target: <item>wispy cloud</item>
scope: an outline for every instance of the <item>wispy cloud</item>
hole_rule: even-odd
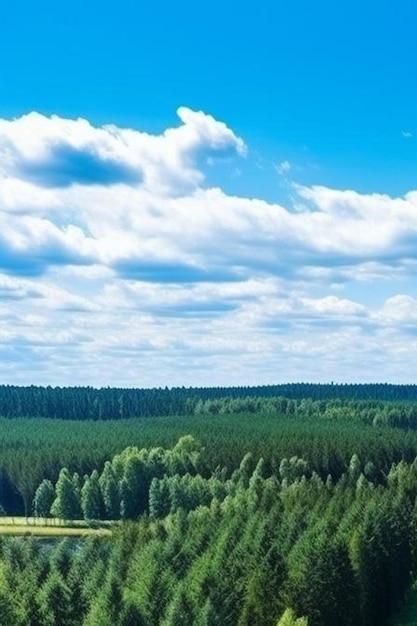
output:
[[[279,175],[284,175],[288,174],[291,169],[291,163],[287,160],[285,160],[281,162],[274,165],[275,169]]]

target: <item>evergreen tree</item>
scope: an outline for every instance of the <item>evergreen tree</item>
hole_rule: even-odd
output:
[[[51,552],[49,560],[50,569],[55,570],[66,580],[72,565],[74,554],[73,546],[69,538],[62,539]]]
[[[103,506],[101,493],[98,474],[97,470],[94,470],[90,477],[86,479],[81,491],[81,506],[84,519],[89,520],[99,520],[102,514]]]
[[[72,609],[70,601],[71,599],[70,590],[57,570],[53,570],[49,575],[45,582],[40,589],[38,595],[38,603],[42,626],[74,626],[72,618]]]
[[[179,585],[177,591],[168,607],[166,618],[161,622],[161,626],[183,626],[186,624],[195,624],[197,618],[198,610],[189,592],[184,585]]]
[[[120,518],[120,498],[119,487],[116,480],[111,463],[108,460],[105,464],[104,468],[99,480],[103,503],[104,504],[105,518],[111,520],[115,520]]]
[[[20,599],[16,597],[8,579],[8,571],[11,565],[9,565],[3,561],[0,561],[0,617],[2,626],[25,626],[24,617],[25,617],[23,609],[19,601]]]
[[[149,483],[145,463],[138,455],[133,454],[127,457],[122,481],[120,485],[121,505],[121,515],[123,519],[134,519],[138,517],[140,513],[144,512],[148,505],[148,501]]]
[[[67,520],[81,519],[81,509],[80,502],[74,487],[71,477],[67,468],[63,468],[60,472],[58,480],[56,484],[55,491],[56,496],[51,508],[51,514],[55,517]]]
[[[307,618],[303,617],[301,618],[297,618],[294,613],[291,609],[286,609],[286,610],[278,622],[276,626],[308,626],[308,622]]]
[[[53,502],[55,498],[55,490],[50,480],[44,479],[41,483],[36,491],[33,503],[33,507],[34,513],[36,517],[41,517],[45,518],[49,517],[51,513],[51,509]]]
[[[106,595],[102,590],[93,601],[89,610],[81,626],[115,626],[113,619],[109,612]]]
[[[151,483],[149,491],[149,513],[151,517],[159,517],[161,518],[167,516],[171,508],[170,487],[169,482],[170,480],[167,476],[161,479],[154,477]]]
[[[213,606],[209,598],[199,613],[196,622],[196,626],[221,626],[220,622],[217,617]]]

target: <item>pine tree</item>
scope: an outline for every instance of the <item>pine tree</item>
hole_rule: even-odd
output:
[[[81,506],[83,514],[85,520],[99,520],[101,517],[103,506],[98,474],[97,470],[94,470],[90,477],[87,478],[81,490]]]
[[[60,573],[56,570],[52,570],[45,582],[40,589],[38,595],[39,612],[42,620],[42,626],[73,626],[71,604],[71,596],[70,591]]]
[[[104,593],[100,592],[96,598],[94,598],[89,611],[84,621],[83,622],[83,626],[115,626],[113,619],[109,612],[107,603],[107,599]]]
[[[120,519],[120,497],[119,488],[111,463],[107,461],[105,464],[104,468],[99,480],[103,503],[104,504],[105,518],[111,520]]]
[[[192,598],[184,585],[179,585],[175,594],[171,602],[168,607],[166,618],[161,622],[161,626],[181,626],[195,624],[198,610]]]
[[[145,463],[137,454],[133,454],[127,458],[125,466],[123,478],[120,485],[121,505],[121,515],[123,519],[136,519],[141,513],[145,511],[148,505],[148,499],[149,485]]]
[[[49,561],[50,569],[55,570],[66,579],[71,568],[74,555],[74,550],[71,541],[68,537],[59,542],[50,554]]]
[[[167,477],[160,479],[154,477],[151,483],[149,491],[149,513],[151,517],[157,517],[161,518],[166,516],[169,514],[171,506],[169,481],[171,480]]]
[[[18,599],[11,588],[7,573],[10,566],[3,561],[0,561],[0,618],[2,626],[24,626],[24,612],[20,604],[20,597]]]
[[[297,618],[291,608],[286,610],[278,622],[276,626],[308,626],[308,621],[306,617]]]
[[[66,520],[70,520],[79,519],[81,516],[81,511],[80,502],[74,487],[71,477],[67,468],[63,468],[60,472],[58,480],[55,489],[56,497],[51,508],[51,514],[56,517]]]
[[[41,517],[45,518],[49,517],[51,513],[51,509],[53,502],[55,498],[55,491],[51,481],[46,479],[44,479],[38,488],[35,494],[33,505],[34,513],[36,517]]]

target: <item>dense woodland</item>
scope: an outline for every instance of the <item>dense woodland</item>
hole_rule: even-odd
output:
[[[417,401],[417,385],[367,384],[319,384],[294,383],[287,384],[251,387],[178,388],[132,389],[125,388],[51,387],[0,385],[0,417],[40,417],[78,420],[89,419],[95,420],[133,418],[145,416],[182,415],[194,412],[195,406],[202,401],[223,399],[266,398],[284,397],[288,399],[335,400]]]
[[[346,397],[333,397],[334,386],[290,385],[299,397],[269,394],[266,387],[197,394],[195,390],[177,390],[188,411],[138,412],[139,417],[110,419],[107,413],[94,420],[80,412],[78,422],[56,408],[48,413],[39,399],[74,395],[69,406],[74,408],[76,398],[103,391],[0,387],[0,396],[21,392],[19,415],[5,411],[0,420],[0,505],[8,515],[33,514],[41,521],[52,517],[66,520],[85,519],[91,526],[112,520],[115,525],[112,537],[48,543],[31,538],[3,538],[0,542],[0,600],[2,625],[123,626],[331,626],[335,625],[383,626],[398,608],[417,573],[417,402],[413,402],[414,387],[402,387],[395,398],[392,385],[341,386],[352,393]],[[146,390],[102,390],[120,401],[120,393],[146,394]],[[155,393],[168,402],[171,390],[150,390],[149,398]],[[33,404],[22,407],[30,396]],[[308,387],[315,392],[306,398]]]

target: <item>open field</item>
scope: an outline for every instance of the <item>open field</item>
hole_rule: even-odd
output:
[[[100,536],[110,536],[112,532],[109,525],[101,524],[99,528],[91,528],[83,521],[77,521],[67,522],[57,519],[49,519],[45,520],[31,517],[0,517],[0,536],[26,536],[49,537],[79,537],[91,535]]]

